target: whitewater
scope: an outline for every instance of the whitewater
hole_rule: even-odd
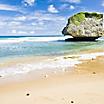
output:
[[[81,52],[91,50],[99,49],[103,49],[104,45],[104,40],[102,39],[98,39],[97,41],[93,42],[65,42],[65,39],[70,37],[57,36],[53,36],[51,37],[6,37],[0,38],[0,56],[1,60],[0,61],[0,65],[8,65],[10,66],[8,67],[2,67],[0,66],[0,75],[4,77],[8,77],[24,74],[30,73],[30,72],[38,70],[43,71],[47,69],[48,69],[54,72],[59,71],[65,71],[67,68],[71,69],[77,65],[82,63],[82,60],[88,60],[93,58],[94,59],[98,56],[104,56],[104,53],[102,52],[93,53],[85,54],[81,54]],[[44,56],[48,57],[47,59],[43,60],[36,60],[39,62],[33,61],[28,61],[25,63],[25,58],[34,57],[42,57]],[[16,60],[20,59],[24,60],[24,62],[20,60],[20,63],[16,62]],[[9,65],[10,61],[11,63],[15,62],[13,65]]]

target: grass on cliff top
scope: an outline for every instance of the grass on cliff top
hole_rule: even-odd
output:
[[[70,18],[70,22],[75,24],[76,25],[81,25],[79,24],[85,20],[85,14],[83,13],[79,13],[75,15]]]
[[[91,18],[96,17],[94,18],[99,19],[103,18],[103,14],[99,14],[95,12],[91,13],[85,12],[81,12],[77,14],[76,14],[73,16],[68,20],[70,24],[71,23],[72,23],[78,26],[79,24],[80,26],[80,23],[84,21],[86,17],[87,18]]]
[[[99,14],[95,12],[91,13],[85,12],[85,17],[87,18],[91,18],[96,17],[94,18],[99,19],[103,18],[103,14]]]

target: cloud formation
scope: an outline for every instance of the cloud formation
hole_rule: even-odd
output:
[[[104,7],[104,0],[103,0],[101,5]]]
[[[48,8],[48,12],[53,13],[58,13],[59,11],[53,6],[55,5],[49,5]]]
[[[74,3],[80,3],[80,0],[60,0],[63,2]]]
[[[29,14],[31,15],[26,14],[28,15],[24,15],[9,17],[10,16],[6,17],[8,16],[4,17],[0,16],[0,30],[2,30],[2,33],[6,35],[32,35],[36,34],[39,35],[37,34],[42,35],[47,35],[45,34],[53,35],[53,34],[57,35],[61,34],[62,27],[64,27],[66,23],[65,20],[66,22],[66,17],[60,16],[56,14],[50,13],[48,13],[44,11],[37,11],[33,13]]]
[[[72,10],[76,8],[72,5],[70,5],[70,9]]]
[[[63,11],[72,10],[76,9],[76,6],[68,4],[69,3],[64,3],[66,4],[62,4],[59,8],[60,11]]]
[[[16,11],[18,9],[14,6],[12,6],[5,4],[0,4],[0,10],[5,10],[12,11]]]

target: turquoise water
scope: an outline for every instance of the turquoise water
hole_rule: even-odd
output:
[[[39,58],[42,56],[57,56],[69,54],[74,54],[79,53],[82,51],[84,51],[94,49],[103,49],[104,47],[104,42],[103,38],[101,41],[101,39],[95,42],[65,42],[65,37],[61,37],[57,36],[59,37],[1,37],[0,40],[0,63],[1,65],[5,65],[7,63],[12,60],[16,62],[16,58],[22,57],[24,59],[23,57],[37,56],[41,56]],[[86,55],[85,54],[79,57],[81,59],[69,59],[67,60],[63,58],[59,57],[58,56],[58,60],[55,61],[54,58],[51,58],[51,60],[37,60],[37,62],[33,61],[34,62],[29,61],[26,63],[20,62],[19,64],[18,62],[14,64],[7,67],[0,67],[0,75],[4,77],[11,77],[13,80],[12,76],[18,75],[22,75],[27,73],[32,72],[36,73],[36,71],[42,71],[42,72],[48,69],[49,70],[53,72],[56,71],[63,71],[63,69],[68,68],[69,70],[73,68],[69,68],[75,66],[75,65],[81,63],[80,60],[95,58],[95,57],[100,55],[104,55],[104,53],[98,53],[94,54]],[[7,61],[7,62],[5,61],[6,59]],[[19,77],[20,79],[20,76]]]
[[[31,55],[34,56],[48,56],[69,54],[75,53],[79,53],[81,51],[86,50],[99,48],[103,48],[104,46],[104,40],[99,40],[95,42],[65,42],[64,39],[63,39],[59,37],[44,37],[46,38],[40,37],[30,37],[32,38],[28,37],[1,37],[0,40],[0,56],[1,58],[12,57],[17,57],[15,56],[19,57]],[[58,39],[55,39],[56,38]]]

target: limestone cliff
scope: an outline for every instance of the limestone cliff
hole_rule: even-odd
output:
[[[81,13],[78,13],[72,16],[68,19],[68,23],[66,27],[63,29],[62,33],[65,35],[69,35],[73,37],[74,38],[93,38],[91,37],[97,38],[103,36],[103,14],[93,13],[83,12],[79,12]]]

